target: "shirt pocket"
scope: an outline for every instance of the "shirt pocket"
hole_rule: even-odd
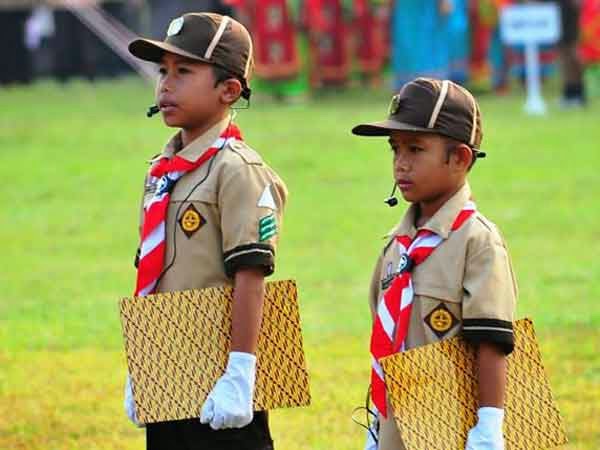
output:
[[[170,203],[195,203],[197,202],[210,204],[215,205],[217,204],[217,192],[209,189],[198,188],[194,190],[190,193],[189,191],[179,191],[176,189],[171,195],[170,199]]]
[[[457,334],[461,330],[462,316],[462,295],[458,294],[456,290],[451,288],[425,284],[415,286],[415,300],[418,306],[421,323],[428,341],[433,342],[451,337]]]
[[[174,226],[179,230],[186,235],[188,239],[193,238],[195,239],[206,235],[207,230],[214,230],[208,233],[210,236],[216,230],[220,229],[220,220],[217,205],[218,200],[217,193],[208,189],[201,189],[199,188],[191,192],[187,191],[179,191],[175,190],[172,194],[169,201],[169,220],[170,226]]]

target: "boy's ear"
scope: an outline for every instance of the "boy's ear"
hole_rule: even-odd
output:
[[[455,163],[457,168],[460,168],[461,170],[468,171],[472,164],[474,158],[474,154],[470,147],[465,144],[458,144],[454,149],[451,156]]]
[[[230,105],[234,103],[238,100],[241,95],[242,91],[242,84],[238,79],[234,78],[228,78],[220,83],[222,86],[221,97],[221,101],[225,104]]]

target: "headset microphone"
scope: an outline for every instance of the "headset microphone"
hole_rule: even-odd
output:
[[[149,118],[156,114],[160,112],[160,108],[156,105],[153,105],[149,107],[146,114],[148,118]]]
[[[394,186],[392,191],[389,197],[383,201],[390,207],[394,207],[398,204],[398,200],[394,195],[396,191],[397,185],[398,184],[394,183]]]

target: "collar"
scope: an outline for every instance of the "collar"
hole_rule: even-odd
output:
[[[456,218],[465,205],[471,198],[471,190],[467,181],[465,184],[421,227],[415,228],[415,220],[418,206],[412,203],[406,212],[402,221],[393,234],[396,235],[407,235],[412,237],[420,230],[426,229],[435,233],[444,239],[447,239],[451,231],[452,226]]]
[[[196,161],[206,150],[212,146],[219,137],[225,130],[230,123],[231,117],[227,116],[208,130],[203,134],[188,144],[186,147],[182,148],[181,131],[177,132],[167,143],[162,153],[154,160],[166,157],[171,158],[176,154],[180,157],[192,163]]]

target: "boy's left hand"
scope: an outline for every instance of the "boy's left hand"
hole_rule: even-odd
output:
[[[200,421],[205,424],[210,424],[211,429],[218,430],[228,428],[241,428],[249,424],[253,418],[253,398],[255,383],[256,358],[253,354],[241,352],[231,352],[225,372],[217,382],[207,398],[201,410]]]
[[[504,410],[499,408],[489,407],[483,407],[478,409],[478,423],[469,432],[466,445],[465,450],[504,450],[504,442],[502,426],[504,415]]]

